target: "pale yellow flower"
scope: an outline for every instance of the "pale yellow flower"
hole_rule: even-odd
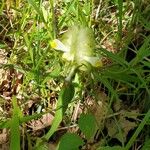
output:
[[[62,57],[67,60],[70,61],[75,62],[79,65],[81,65],[87,63],[91,64],[94,67],[101,67],[102,65],[101,59],[98,57],[94,56],[94,50],[93,52],[94,46],[94,42],[93,37],[89,29],[88,28],[74,27],[73,27],[66,33],[65,33],[63,42],[57,39],[55,39],[50,43],[51,47],[57,50],[63,51],[64,53]]]

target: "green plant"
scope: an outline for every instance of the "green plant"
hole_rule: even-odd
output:
[[[149,141],[141,138],[149,136],[149,132],[145,129],[149,127],[149,98],[150,68],[149,51],[150,47],[149,26],[149,11],[150,6],[148,1],[135,0],[129,1],[115,0],[111,1],[85,0],[80,1],[76,0],[69,0],[61,1],[47,0],[8,1],[1,0],[0,5],[0,77],[0,116],[0,129],[10,129],[10,149],[25,149],[26,142],[29,149],[48,149],[50,143],[54,143],[56,138],[58,144],[55,148],[60,150],[67,149],[88,149],[90,144],[92,149],[123,149],[127,150],[144,144],[143,149],[148,147]],[[31,122],[38,123],[44,118],[44,114],[51,113],[54,118],[49,125],[41,128],[42,134],[38,137],[36,132],[31,129]],[[111,142],[115,139],[119,141],[115,143]],[[128,124],[127,128],[124,124]]]

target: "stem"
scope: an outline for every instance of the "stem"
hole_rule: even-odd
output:
[[[69,74],[65,79],[67,82],[71,82],[73,77],[74,76],[76,72],[76,68],[78,67],[74,66],[71,68],[71,70]]]

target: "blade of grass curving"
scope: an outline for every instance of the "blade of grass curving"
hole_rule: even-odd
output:
[[[61,18],[59,23],[58,26],[60,29],[63,25],[63,23],[64,23],[66,18],[71,11],[71,10],[73,7],[76,1],[77,0],[72,0],[72,1],[68,7],[67,10],[62,18]]]
[[[20,136],[19,121],[19,116],[20,110],[17,104],[17,101],[16,97],[13,97],[12,101],[13,105],[13,113],[11,121],[10,131],[11,133],[10,146],[10,150],[20,150]]]
[[[29,52],[30,57],[33,64],[33,66],[35,66],[35,62],[33,49],[31,48],[32,36],[31,39],[29,39],[27,34],[24,35],[24,40]]]
[[[146,82],[141,75],[141,73],[134,69],[132,69],[134,73],[135,72],[137,76],[143,85],[143,86],[146,90],[149,95],[150,95],[150,92]]]
[[[105,85],[103,86],[106,86],[110,92],[113,98],[114,95],[115,99],[119,99],[118,96],[118,95],[111,85],[107,78],[103,77],[106,75],[103,76],[96,73],[94,73],[95,80],[99,81]],[[111,101],[110,104],[111,106]]]
[[[139,82],[141,81],[137,78],[139,77],[134,76],[133,73],[132,69],[128,68],[125,69],[119,66],[114,66],[116,65],[112,66],[111,68],[106,69],[102,72],[104,75],[109,77],[113,79],[117,79],[127,82]]]
[[[134,83],[139,82],[141,81],[136,77],[131,75],[125,74],[118,74],[107,72],[106,71],[105,76],[107,79],[112,79],[118,81],[116,82],[120,81],[127,84],[128,85],[133,88],[136,88],[136,86],[130,82],[136,82]]]
[[[74,87],[72,83],[69,83],[65,85],[64,86],[60,92],[57,105],[57,109],[55,114],[55,118],[54,119],[51,127],[47,134],[44,137],[44,139],[48,140],[53,134],[57,129],[63,118],[63,116],[67,108],[69,103],[72,99],[74,95]]]
[[[47,23],[47,22],[44,17],[43,13],[40,8],[42,7],[39,7],[39,9],[35,1],[33,0],[27,0],[28,2],[34,9],[40,17],[42,20],[49,34],[49,36],[52,40],[53,38],[51,32],[52,34],[52,32],[50,28]]]
[[[30,121],[34,119],[42,118],[41,117],[45,114],[49,112],[45,112],[38,114],[34,114],[30,116],[28,116],[20,117],[20,124]],[[10,128],[11,124],[11,120],[7,119],[9,120],[4,121],[0,123],[0,129],[9,128]]]
[[[41,118],[43,115],[47,113],[48,112],[44,112],[39,114],[34,114],[30,116],[25,116],[21,118],[20,119],[20,123],[24,123],[32,120],[35,119]]]
[[[115,53],[115,54],[106,50],[106,49],[101,48],[100,51],[107,55],[108,58],[110,58],[115,62],[116,62],[121,65],[127,68],[129,65],[127,61],[126,61],[118,55]]]
[[[149,119],[150,117],[150,109],[146,114],[142,121],[139,125],[138,127],[131,138],[130,139],[126,145],[124,150],[129,150],[135,141],[139,134],[142,130]]]
[[[145,39],[143,44],[137,52],[137,54],[135,58],[133,59],[132,60],[130,63],[133,67],[134,66],[138,63],[142,61],[142,60],[148,56],[150,56],[150,36],[149,36],[146,38]]]
[[[37,13],[41,18],[44,23],[46,24],[46,21],[45,20],[42,12],[38,7],[35,1],[33,0],[27,0],[30,5],[34,8]]]

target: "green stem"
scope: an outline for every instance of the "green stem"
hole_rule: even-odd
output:
[[[69,74],[65,79],[67,82],[71,82],[73,77],[74,77],[74,76],[76,72],[76,68],[78,67],[74,66],[73,66]]]

